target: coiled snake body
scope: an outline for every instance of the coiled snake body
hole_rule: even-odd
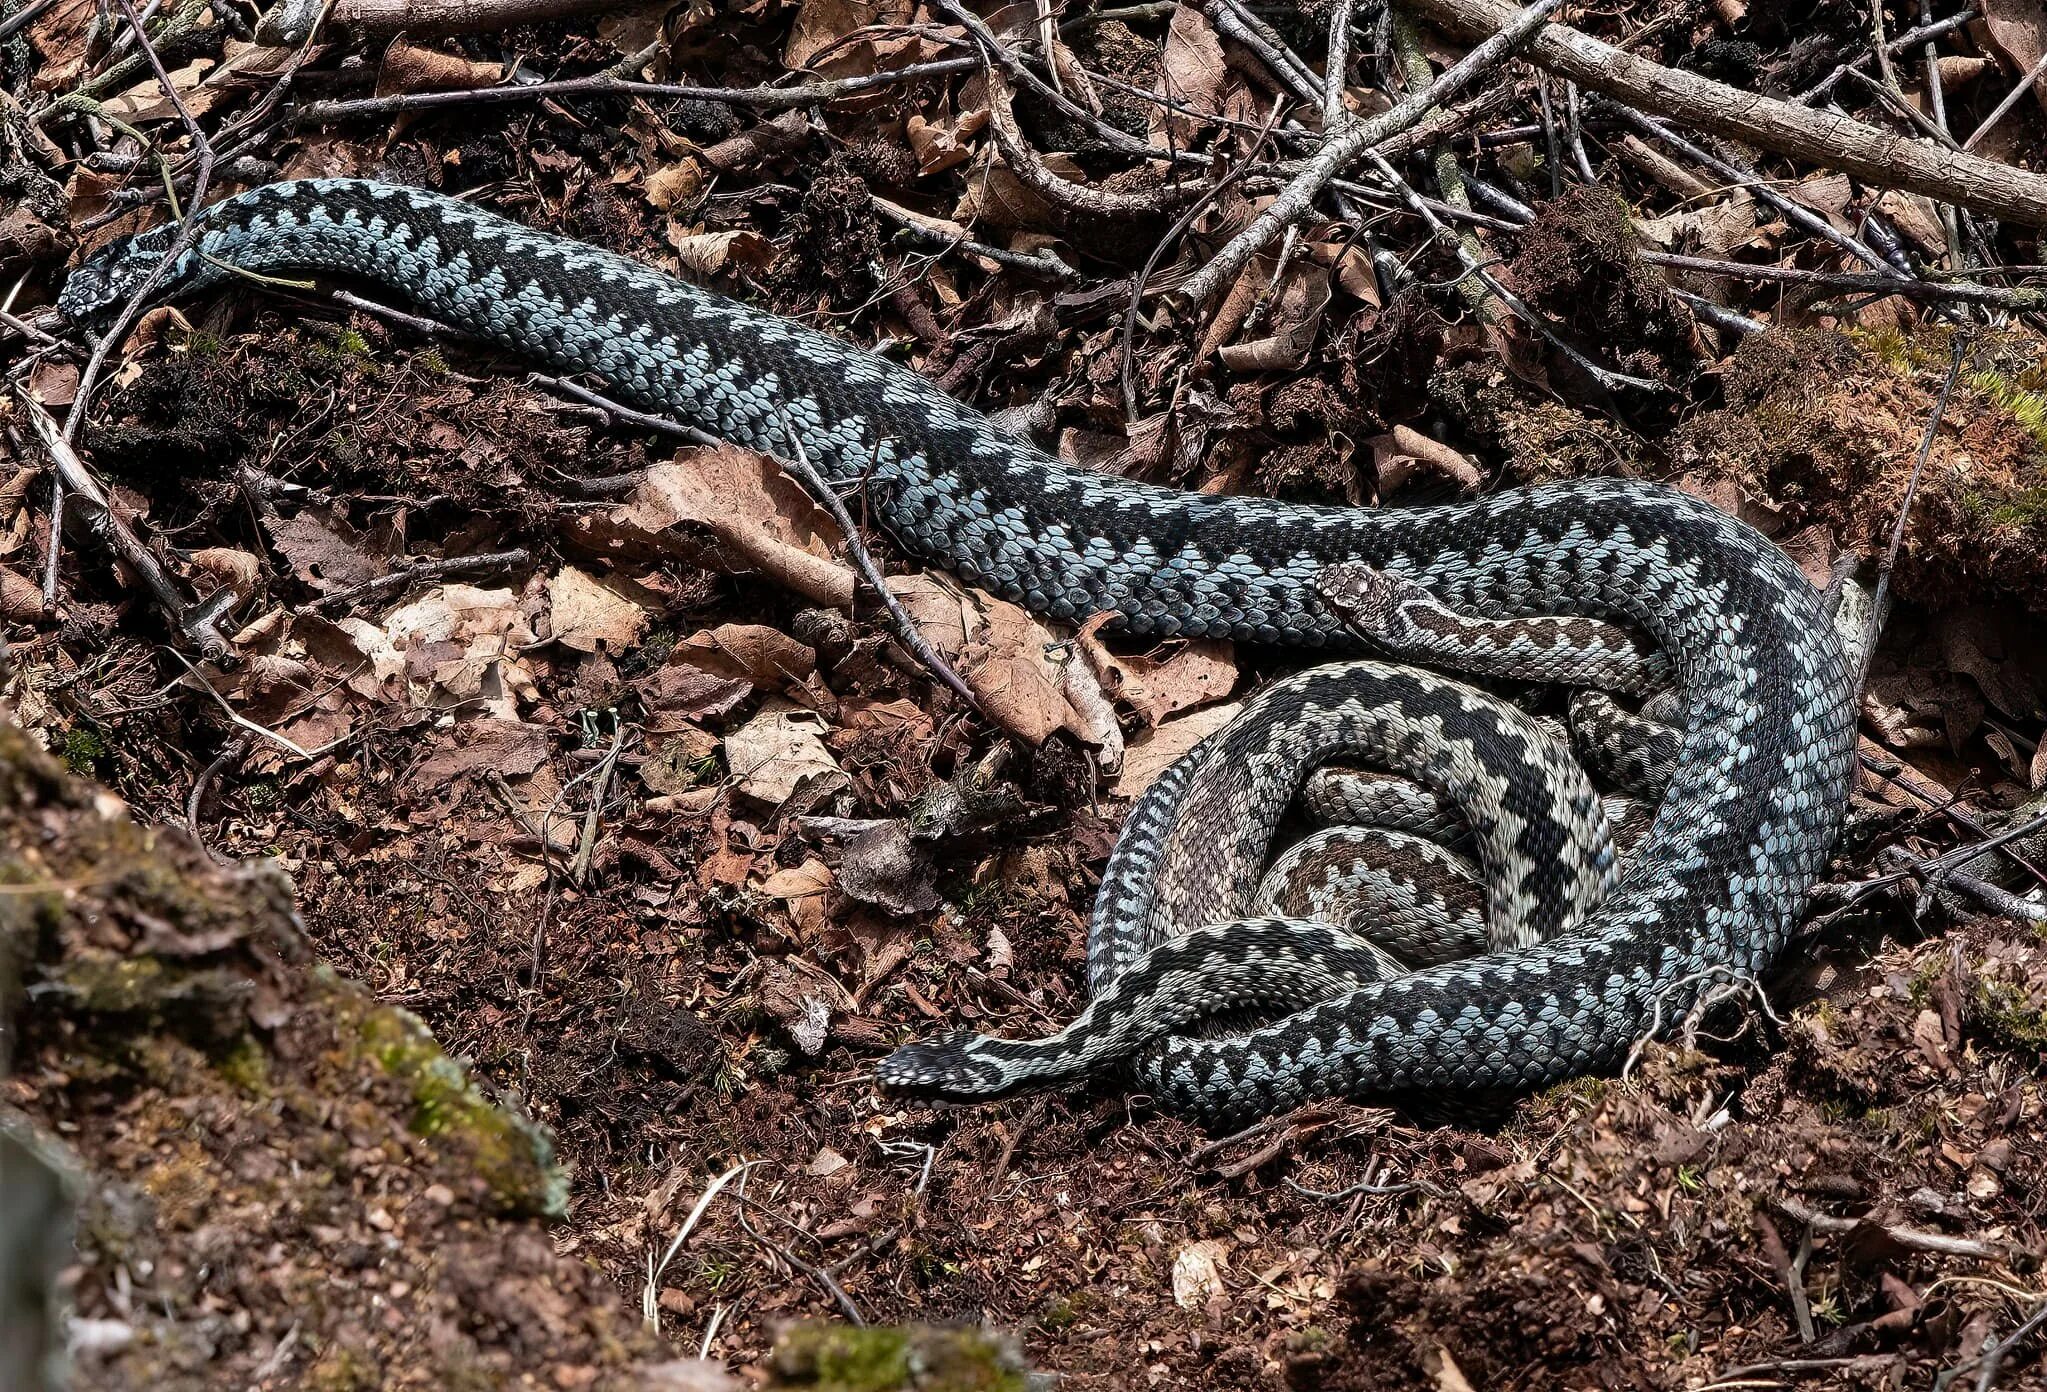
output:
[[[1161,1102],[1223,1126],[1320,1096],[1512,1092],[1616,1064],[1659,1009],[1681,1011],[1710,971],[1757,972],[1776,955],[1839,827],[1852,767],[1852,699],[1844,659],[1818,596],[1788,559],[1748,527],[1671,488],[1622,479],[1561,483],[1438,508],[1360,510],[1178,492],[1072,468],[1003,433],[908,370],[814,332],[614,256],[427,192],[352,179],[273,184],[204,209],[204,235],[163,280],[185,290],[246,271],[336,271],[389,286],[441,321],[569,372],[594,374],[630,405],[686,419],[738,444],[788,456],[791,430],[828,484],[863,487],[874,514],[906,549],[1054,620],[1114,612],[1124,632],[1323,648],[1352,647],[1353,635],[1316,588],[1327,567],[1356,561],[1478,620],[1564,614],[1611,620],[1654,639],[1682,696],[1683,739],[1657,819],[1626,867],[1569,865],[1580,846],[1602,844],[1588,786],[1556,783],[1529,731],[1498,703],[1449,679],[1366,661],[1292,678],[1139,800],[1107,869],[1089,952],[1095,999],[1081,1025],[1048,1043],[949,1039],[904,1048],[881,1068],[884,1084],[962,1099],[1133,1062]],[[1504,933],[1487,953],[1389,977],[1376,955],[1340,931],[1252,915],[1246,827],[1269,822],[1312,765],[1318,739],[1394,764],[1438,788],[1472,822],[1494,912],[1541,919],[1547,905],[1578,903],[1568,878],[1597,880],[1596,907]],[[171,228],[118,243],[72,274],[59,307],[83,323],[121,301],[164,254]],[[1294,1012],[1232,1038],[1204,1039],[1172,1032],[1201,1014],[1258,1004]],[[1204,783],[1223,783],[1230,814],[1175,832],[1183,802]]]

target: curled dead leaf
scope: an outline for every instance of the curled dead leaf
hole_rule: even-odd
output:
[[[608,523],[659,547],[670,528],[693,528],[713,539],[714,546],[684,549],[698,563],[733,574],[755,571],[816,603],[844,609],[852,605],[856,576],[850,567],[833,558],[839,535],[834,523],[771,458],[736,447],[721,445],[681,450],[672,461],[651,466],[629,502],[609,515]]]
[[[816,713],[779,700],[771,700],[747,723],[724,739],[725,760],[734,779],[736,791],[758,803],[777,809],[799,796],[809,801],[849,787],[850,781],[822,741],[826,723]]]
[[[1167,722],[1131,741],[1127,752],[1125,765],[1112,790],[1118,798],[1136,798],[1174,762],[1204,740],[1229,724],[1242,708],[1242,702],[1232,702],[1208,707]]]
[[[504,71],[501,63],[471,60],[437,49],[421,47],[395,39],[386,49],[378,69],[375,93],[379,97],[431,91],[475,89],[494,85],[502,79]]]
[[[553,640],[577,651],[590,653],[602,650],[615,654],[632,647],[649,621],[649,609],[621,592],[618,583],[602,581],[573,566],[567,566],[549,581],[550,618]]]
[[[1033,746],[1063,727],[1086,739],[1087,723],[1073,712],[1064,694],[1063,664],[1050,655],[1062,641],[1026,610],[990,595],[964,592],[934,574],[889,577],[887,583],[927,641],[948,661],[973,692],[992,721]]]

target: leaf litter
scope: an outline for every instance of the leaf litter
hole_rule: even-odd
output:
[[[410,1273],[449,1220],[504,1238],[510,1254],[463,1250],[473,1298],[518,1264],[573,1273],[549,1314],[564,1388],[615,1375],[588,1329],[639,1303],[648,1268],[716,1177],[754,1160],[769,1233],[872,1319],[985,1318],[1016,1332],[1038,1365],[1108,1385],[1483,1386],[1847,1381],[1876,1386],[1976,1366],[2040,1301],[2040,1067],[2047,982],[2037,934],[1943,891],[1850,903],[1771,982],[1784,1024],[1647,1052],[1631,1077],[1552,1088],[1492,1127],[1423,1126],[1374,1107],[1314,1108],[1237,1139],[1208,1138],[1107,1093],[941,1113],[869,1095],[861,1078],[895,1042],[956,1025],[1036,1035],[1071,1017],[1085,997],[1084,918],[1126,803],[1287,664],[1268,652],[1064,632],[867,540],[922,637],[973,690],[977,713],[938,691],[866,590],[838,527],[773,460],[728,446],[673,445],[467,344],[426,339],[364,311],[250,294],[151,312],[117,355],[93,459],[195,592],[233,587],[237,670],[184,684],[123,580],[67,551],[57,619],[10,653],[6,698],[42,742],[166,823],[236,737],[250,746],[200,787],[198,829],[220,853],[279,856],[295,872],[311,949],[382,1002],[415,1010],[483,1085],[550,1128],[571,1165],[566,1215],[521,1229],[434,1197],[407,1208],[335,1191],[378,1270]],[[1211,313],[1187,314],[1162,299],[1271,196],[1225,190],[1138,284],[1157,226],[1093,222],[1010,168],[991,138],[986,78],[968,72],[787,112],[611,96],[303,127],[264,175],[377,174],[462,192],[885,351],[1037,436],[1072,462],[1186,487],[1355,505],[1461,496],[1498,483],[1611,472],[1669,477],[1754,521],[1826,580],[1838,559],[1882,556],[1956,330],[1922,305],[1647,265],[1634,249],[1825,275],[1862,267],[1771,201],[1598,123],[1581,131],[1608,177],[1555,199],[1542,134],[1496,141],[1487,166],[1538,213],[1518,232],[1489,228],[1496,274],[1596,357],[1666,384],[1662,396],[1616,403],[1522,326],[1471,312],[1459,261],[1374,204],[1375,248],[1332,221],[1250,260]],[[1871,668],[1864,810],[1887,809],[1883,848],[1921,859],[1975,838],[1942,819],[2035,807],[2047,761],[2038,325],[1972,329],[1969,363],[1935,434],[1898,558],[1899,611]],[[1051,175],[1085,191],[1146,194],[1246,155],[1284,79],[1208,5],[1075,24],[1019,6],[987,16],[1008,43],[1051,33],[1049,78],[1095,125],[1027,90],[1015,110]],[[693,6],[532,31],[537,47],[408,40],[314,60],[355,95],[464,91],[528,64],[575,76],[656,43],[660,75],[727,84],[886,74],[956,55],[965,33],[943,8],[808,0],[797,6]],[[761,1360],[781,1319],[840,1314],[837,1298],[714,1201],[646,1296],[678,1353]],[[86,1161],[138,1174],[160,1208],[150,1240],[193,1252],[168,1108],[215,1095],[175,1068],[143,1078],[129,1116],[38,1054],[6,1086],[9,1105],[68,1124]],[[399,1336],[326,1323],[288,1343],[297,1310],[258,1289],[268,1252],[213,1232],[204,1249],[236,1318],[218,1339],[228,1364],[408,1378]],[[1786,161],[1767,186],[1844,236],[1888,226],[1923,264],[1959,256],[1941,207]],[[1944,58],[1954,100],[1988,107],[2038,56],[2039,6],[2003,0]],[[1737,6],[1669,14],[1662,54],[1799,73],[1801,48]],[[0,604],[14,623],[39,623],[43,519],[27,459],[0,486]],[[202,123],[233,115],[290,54],[230,36],[169,70]],[[125,180],[74,163],[52,214],[9,213],[8,243],[46,272]],[[84,79],[83,7],[59,5],[29,28],[44,92]],[[142,71],[105,97],[107,113],[178,138],[177,112]],[[1776,330],[1738,342],[1670,297],[1673,287]],[[98,1251],[80,1310],[112,1322],[123,1298]],[[380,1132],[363,1174],[410,1176],[417,1150]],[[75,368],[39,363],[31,389],[59,409],[78,388]],[[1852,57],[1864,28],[1828,19],[1810,43]],[[1384,109],[1375,68],[1360,64],[1345,109]],[[93,1356],[109,1382],[146,1380],[128,1348]],[[526,558],[477,576],[432,565],[515,551]],[[1853,881],[1884,861],[1852,839],[1836,871]],[[1992,144],[2039,131],[2030,110],[2006,117]],[[1122,316],[1139,314],[1126,403]],[[1124,160],[1104,126],[1162,153]],[[204,952],[161,931],[137,952]],[[487,1362],[517,1337],[478,1325]],[[1313,55],[1321,19],[1282,34]]]

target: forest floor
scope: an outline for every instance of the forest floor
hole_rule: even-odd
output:
[[[1382,175],[1364,163],[1198,308],[1171,295],[1243,230],[1327,120],[1302,83],[1326,72],[1331,7],[980,8],[991,44],[1064,95],[1005,94],[956,10],[896,0],[659,4],[445,39],[339,28],[283,43],[229,6],[166,5],[150,31],[174,104],[119,8],[56,0],[4,45],[4,238],[11,381],[0,451],[0,699],[34,746],[123,799],[133,825],[25,743],[2,749],[0,943],[25,980],[0,1122],[55,1154],[81,1187],[69,1330],[80,1387],[719,1387],[726,1376],[845,1386],[1021,1386],[1021,1363],[1084,1388],[2041,1387],[2047,1293],[2045,837],[1968,850],[2039,812],[2047,777],[2047,384],[2035,230],[1774,151],[1719,141],[1741,180],[1528,62],[1501,59]],[[1110,1090],[941,1110],[875,1092],[871,1072],[889,1048],[949,1027],[1040,1035],[1080,1008],[1088,908],[1130,798],[1300,657],[1243,645],[1067,633],[918,564],[867,528],[892,591],[976,702],[935,681],[858,579],[846,536],[770,459],[670,437],[503,352],[409,317],[373,284],[242,285],[147,309],[107,355],[39,310],[81,256],[164,215],[140,129],[191,191],[195,130],[213,143],[208,199],[283,178],[358,175],[435,189],[665,269],[894,358],[1075,464],[1191,489],[1390,507],[1592,474],[1668,479],[1757,525],[1822,585],[1895,594],[1866,681],[1858,813],[1807,924],[1754,997],[1646,1044],[1626,1075],[1557,1086],[1476,1130],[1331,1103],[1218,1137]],[[1877,64],[1866,10],[1732,1],[1558,16],[1666,67],[1793,101],[1820,83],[1851,116],[2021,165],[2047,132],[2033,97],[1997,109],[2047,43],[2047,10],[2009,0]],[[62,422],[82,395],[79,453],[176,597],[162,603],[74,506],[44,610],[49,484],[34,414]],[[1380,112],[1467,47],[1362,8],[1332,89],[1354,117]],[[992,1358],[804,1342],[792,1321],[988,1325]],[[223,653],[201,653],[196,599],[227,589]],[[477,93],[572,77],[585,87],[486,102]],[[856,80],[785,99],[746,89]],[[1891,37],[1928,17],[1890,5]]]

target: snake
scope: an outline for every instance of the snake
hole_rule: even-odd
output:
[[[260,186],[102,248],[69,274],[57,307],[79,324],[103,323],[144,292],[189,293],[241,277],[324,272],[380,285],[446,325],[569,374],[588,374],[629,407],[680,419],[742,447],[807,461],[821,486],[860,498],[902,550],[1052,621],[1078,624],[1100,615],[1137,639],[1231,639],[1338,659],[1275,683],[1136,800],[1106,866],[1089,932],[1090,1001],[1080,1021],[1044,1041],[951,1034],[902,1046],[876,1069],[880,1085],[914,1098],[973,1103],[1042,1083],[1124,1076],[1168,1110],[1223,1128],[1316,1100],[1513,1095],[1622,1063],[1634,1041],[1696,999],[1716,973],[1761,973],[1782,950],[1842,823],[1853,771],[1854,693],[1842,649],[1819,594],[1790,559],[1753,528],[1674,487],[1626,476],[1561,481],[1424,507],[1346,507],[1184,491],[1062,463],[887,358],[642,264],[437,193],[373,180],[316,178]],[[1340,927],[1256,912],[1251,843],[1331,749],[1392,764],[1453,805],[1471,828],[1493,921],[1477,954],[1390,970],[1382,949]],[[1486,678],[1493,656],[1540,657],[1575,622],[1634,634],[1680,713],[1653,823],[1624,864],[1613,863],[1596,798],[1583,783],[1558,782],[1554,745],[1501,700],[1412,658]],[[1425,602],[1364,637],[1319,586],[1343,566]],[[1250,1027],[1214,1037],[1189,1023],[1242,1008],[1264,1013]]]

